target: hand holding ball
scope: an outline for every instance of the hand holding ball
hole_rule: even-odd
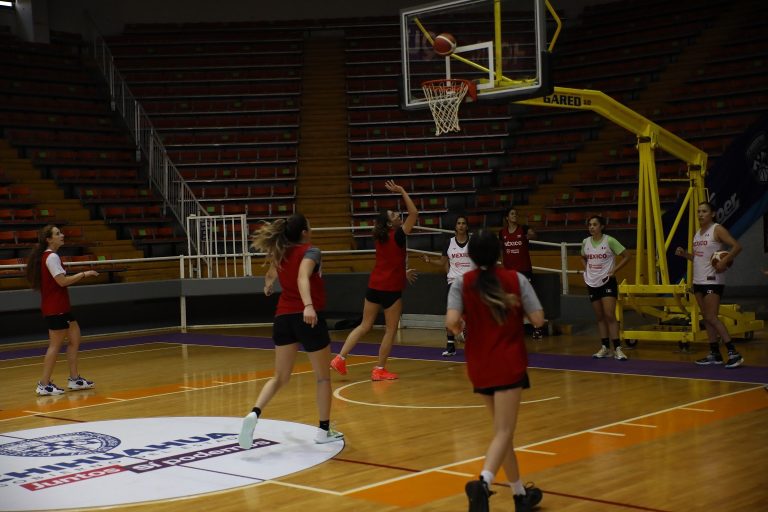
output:
[[[718,263],[730,254],[728,251],[716,251],[712,256],[710,262],[713,267],[719,272],[725,271],[733,265],[733,259],[729,259],[726,264],[726,268],[722,270],[718,270],[717,267]]]
[[[434,38],[433,43],[433,48],[435,52],[439,55],[444,57],[449,56],[455,51],[457,45],[456,40],[451,34],[447,33],[441,33]]]

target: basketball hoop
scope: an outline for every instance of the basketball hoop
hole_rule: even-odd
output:
[[[422,89],[435,121],[436,131],[437,136],[453,131],[460,131],[458,113],[460,105],[467,94],[474,100],[476,96],[476,87],[474,83],[466,79],[447,78],[422,82]]]

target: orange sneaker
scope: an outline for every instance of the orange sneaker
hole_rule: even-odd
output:
[[[346,361],[340,357],[342,356],[336,355],[332,360],[329,366],[341,375],[347,375]]]
[[[390,372],[383,368],[374,367],[371,374],[371,380],[374,381],[395,380],[398,379],[398,375],[394,373]]]

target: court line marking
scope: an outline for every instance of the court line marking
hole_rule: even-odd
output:
[[[483,459],[484,455],[460,461],[455,461],[438,467],[421,470],[416,473],[400,476],[341,492],[337,492],[339,496],[343,496],[371,488],[376,487],[433,471],[451,472],[445,468],[473,462]],[[764,388],[762,383],[758,387],[754,387],[714,396],[695,401],[679,406],[672,407],[643,415],[605,425],[596,428],[605,428],[617,425],[625,424],[634,420],[648,417],[679,409],[684,409],[689,406],[715,399],[731,396]],[[517,450],[528,449],[538,445],[572,437],[594,429],[587,429],[582,431],[568,434],[516,448]],[[186,391],[173,391],[128,399],[118,399],[124,401],[133,401],[148,398],[156,398],[162,396],[188,392]],[[103,403],[80,406],[58,410],[57,412],[95,407],[116,402]],[[268,379],[272,377],[261,377],[230,383],[225,385],[239,384]],[[303,487],[307,490],[313,490],[317,492],[328,492],[323,488]],[[30,414],[34,417],[40,415],[42,411],[22,411]],[[295,375],[312,373],[311,369],[303,372],[296,372]],[[273,479],[259,484],[266,483],[279,483]],[[204,390],[221,386],[208,386],[199,390]],[[638,375],[645,377],[660,377],[651,375]],[[701,379],[710,382],[715,382],[708,379]],[[21,419],[17,417],[7,419]],[[746,384],[742,381],[737,384]],[[588,372],[592,373],[604,373],[602,372]],[[698,379],[685,379],[689,380],[700,380]],[[561,369],[560,371],[570,371]]]
[[[446,474],[463,477],[467,477],[470,478],[474,476],[474,475],[468,473],[450,470],[435,470],[435,472]]]
[[[582,496],[556,492],[546,488],[543,493],[580,500],[607,504],[620,507],[653,512],[667,512],[667,511],[630,504],[592,498],[587,496]],[[463,472],[444,470],[436,470],[435,472],[454,476],[458,476],[471,479],[476,478],[477,475],[469,473]],[[502,488],[508,488],[507,483],[495,482],[492,485]]]
[[[485,404],[475,405],[432,406],[420,405],[401,405],[374,403],[359,401],[348,398],[341,395],[341,391],[352,386],[373,382],[369,380],[363,380],[361,381],[353,382],[335,389],[332,395],[336,398],[343,401],[360,405],[390,408],[417,409],[455,409],[478,408],[484,408]],[[521,404],[529,404],[560,399],[559,395],[530,401],[521,401]]]
[[[596,430],[589,430],[588,433],[593,434],[612,436],[619,437],[626,437],[626,434],[620,433],[608,432]]]
[[[544,455],[555,456],[559,454],[555,452],[544,451],[529,449],[525,448],[520,448],[522,449],[515,449],[515,451],[520,451],[530,453],[540,454]]]
[[[75,411],[75,410],[110,405],[120,402],[129,402],[147,399],[151,399],[183,393],[189,392],[189,390],[180,390],[130,398],[125,398],[103,397],[106,399],[113,400],[113,402],[106,402],[94,404],[80,405],[66,408],[56,409],[56,412]],[[272,378],[272,376],[267,376],[219,385],[196,388],[196,390],[204,391],[220,387],[256,382]],[[30,416],[23,416],[21,417],[13,417],[0,419],[0,423],[3,422],[27,418]],[[33,416],[47,413],[49,411],[33,411],[21,410]],[[300,375],[313,373],[312,369],[307,371],[293,372],[291,375]],[[67,395],[58,395],[63,399]]]
[[[664,375],[640,374],[635,373],[615,372],[591,370],[584,370],[565,368],[552,368],[548,367],[528,366],[529,369],[556,371],[563,371],[581,373],[588,373],[604,375],[619,376],[629,376],[653,378],[675,379],[676,380],[712,382],[721,382],[737,384],[756,385],[765,387],[768,383],[764,382],[754,382],[720,379],[689,377],[684,377]]]
[[[265,480],[264,483],[269,483],[282,486],[304,490],[317,492],[325,494],[333,495],[338,497],[343,496],[342,492],[319,488],[311,487],[293,483],[277,480]],[[328,461],[334,460],[333,458]]]
[[[625,422],[621,425],[629,426],[647,428],[658,428],[658,426],[656,425],[647,424],[633,423]]]
[[[477,405],[430,406],[410,405],[381,404],[359,401],[343,397],[340,393],[345,389],[360,384],[373,382],[369,379],[367,380],[357,381],[335,389],[333,395],[336,398],[343,401],[360,405],[390,408],[415,409],[454,409],[477,408],[484,408],[485,406],[481,404]]]
[[[759,386],[715,396],[687,403],[680,406],[671,407],[624,420],[558,436],[519,447],[515,447],[515,450],[535,448],[537,446],[573,437],[587,433],[597,428],[605,429],[621,424],[628,421],[632,421],[653,416],[711,400],[722,398],[748,392],[763,388],[765,386]],[[458,465],[471,463],[484,459],[484,455],[460,461],[457,461],[427,469],[415,474],[409,474],[391,478],[374,484],[370,484],[351,489],[344,492],[344,495],[355,493],[396,482],[422,474],[435,471],[443,471],[447,468],[453,467]]]
[[[82,350],[78,355],[78,361],[88,360],[109,357],[150,352],[164,350],[176,349],[178,347],[171,346],[165,347],[124,352],[118,352],[111,354],[106,354],[90,356],[83,356]],[[12,366],[0,366],[0,371],[2,370],[20,368],[34,366],[40,366],[43,364],[42,359],[42,355],[37,356],[31,356],[18,359],[25,359],[33,357],[41,360],[38,362]],[[66,362],[66,354],[58,354],[56,362]],[[107,350],[106,349],[93,349],[96,350]],[[11,359],[7,361],[12,361],[15,359]]]
[[[694,408],[690,407],[682,407],[679,409],[688,411],[701,412],[714,413],[715,411],[711,409]]]
[[[552,491],[548,489],[544,492],[547,494],[579,500],[620,507],[651,512],[668,512],[664,510],[631,504],[599,499],[587,496],[582,496]]]

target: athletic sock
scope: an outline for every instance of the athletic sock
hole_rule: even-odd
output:
[[[710,351],[713,354],[718,354],[718,356],[720,352],[719,347],[719,343],[709,343]]]
[[[322,420],[320,421],[319,422],[319,428],[326,431],[329,431],[330,425],[330,420]]]
[[[489,489],[490,489],[494,478],[494,474],[491,472],[487,470],[483,470],[480,475],[485,483],[486,483]]]
[[[455,340],[455,335],[451,334],[449,334],[448,336],[447,334],[447,339],[448,343],[453,344]]]
[[[619,339],[615,339],[611,341],[613,342],[614,349],[622,347],[621,346],[621,340]]]
[[[523,486],[522,480],[518,479],[517,481],[508,483],[510,486],[514,495],[526,495],[526,491],[524,485]]]
[[[258,407],[254,407],[252,410],[252,412],[256,413],[256,416],[259,417],[261,416],[262,410],[259,408]]]
[[[732,341],[729,341],[724,343],[729,353],[731,352],[735,352],[736,350],[735,346]]]
[[[609,338],[602,338],[601,341],[602,346],[607,347],[605,348],[610,348],[610,343]]]

